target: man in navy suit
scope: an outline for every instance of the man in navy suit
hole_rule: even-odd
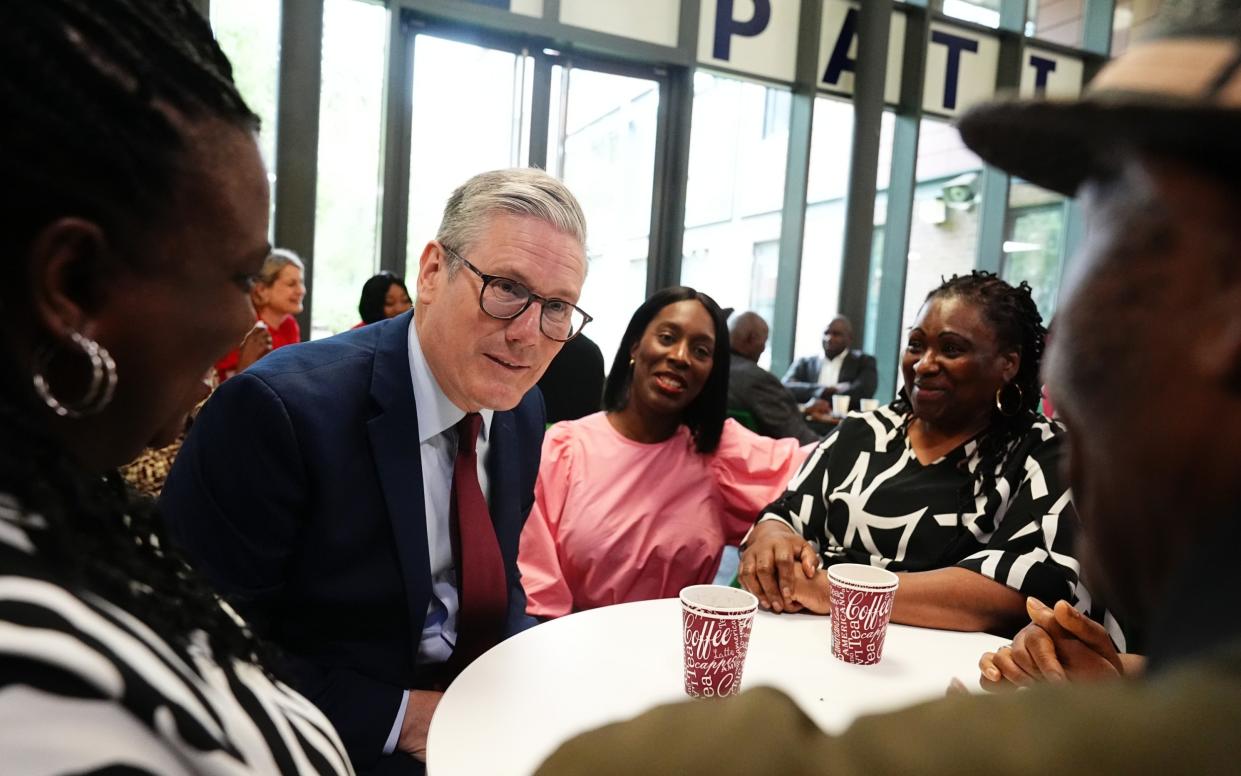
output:
[[[575,198],[561,183],[539,170],[508,170],[478,175],[451,194],[437,235],[421,253],[413,312],[332,338],[279,349],[223,384],[201,413],[168,479],[161,505],[177,542],[259,633],[279,646],[289,678],[334,722],[359,773],[420,773],[430,718],[448,679],[489,643],[529,626],[516,561],[520,531],[532,504],[544,424],[543,402],[534,386],[552,358],[590,319],[575,306],[586,274],[584,217]],[[472,572],[472,566],[490,572],[488,608],[469,607]],[[480,525],[490,564],[461,563],[477,545]],[[457,488],[470,479],[476,499]],[[480,631],[478,610],[491,618]],[[480,643],[475,631],[493,636]]]
[[[825,354],[799,358],[787,371],[782,380],[798,401],[805,402],[817,399],[829,400],[833,395],[849,395],[851,409],[859,409],[860,399],[873,397],[877,388],[877,369],[875,359],[859,350],[851,350],[853,331],[851,323],[846,317],[838,315],[830,321],[823,334],[822,343]]]

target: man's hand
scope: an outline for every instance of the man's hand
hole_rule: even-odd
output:
[[[741,556],[739,572],[739,580],[744,588],[758,597],[761,607],[777,612],[801,610],[802,606],[794,601],[793,586],[800,580],[804,581],[815,576],[819,563],[819,558],[812,545],[782,521],[771,520],[758,524],[752,531]],[[794,573],[797,568],[800,578]]]
[[[994,653],[985,653],[980,660],[981,686],[992,691],[1028,686],[1038,681],[1089,681],[1116,677],[1126,674],[1125,662],[1115,649],[1103,626],[1091,620],[1065,601],[1058,601],[1053,611],[1035,598],[1027,598],[1027,610],[1032,622],[1018,633],[1011,646],[1004,647]]]
[[[431,719],[443,693],[435,691],[411,690],[397,744],[397,748],[422,762],[426,761],[427,736]]]
[[[804,414],[813,415],[829,414],[831,411],[831,405],[828,401],[818,398],[814,398],[802,405],[802,410]]]

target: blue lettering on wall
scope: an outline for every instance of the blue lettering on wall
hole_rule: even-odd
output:
[[[1046,90],[1049,74],[1055,71],[1057,65],[1056,61],[1031,54],[1029,58],[1029,64],[1036,70],[1034,87],[1036,95],[1043,95]]]
[[[932,30],[931,38],[932,42],[941,44],[947,47],[947,65],[942,105],[944,109],[951,110],[956,108],[959,76],[960,72],[960,58],[962,50],[974,53],[978,51],[979,41],[936,30]]]
[[[771,0],[754,0],[755,10],[752,18],[744,22],[733,18],[734,0],[717,0],[717,5],[713,52],[714,58],[726,61],[730,59],[731,45],[731,38],[734,34],[749,37],[756,36],[765,30],[770,22],[771,10]]]
[[[838,85],[840,77],[844,71],[856,72],[856,60],[849,58],[848,53],[856,33],[858,10],[854,8],[848,8],[842,28],[827,64],[822,80],[829,85]]]

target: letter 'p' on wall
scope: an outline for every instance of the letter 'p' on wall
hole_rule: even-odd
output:
[[[698,58],[701,63],[790,82],[795,78],[801,0],[701,0]]]

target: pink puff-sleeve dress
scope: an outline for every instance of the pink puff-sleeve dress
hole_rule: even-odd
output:
[[[712,454],[697,453],[689,429],[682,425],[668,441],[652,444],[635,442],[618,433],[603,412],[554,425],[545,436],[533,507],[521,536],[519,565],[531,615],[547,618],[611,604],[676,596],[684,586],[712,581],[726,544],[738,544],[762,508],[778,498],[813,446],[800,447],[796,439],[772,439],[755,434],[732,420],[726,420],[718,449]]]

